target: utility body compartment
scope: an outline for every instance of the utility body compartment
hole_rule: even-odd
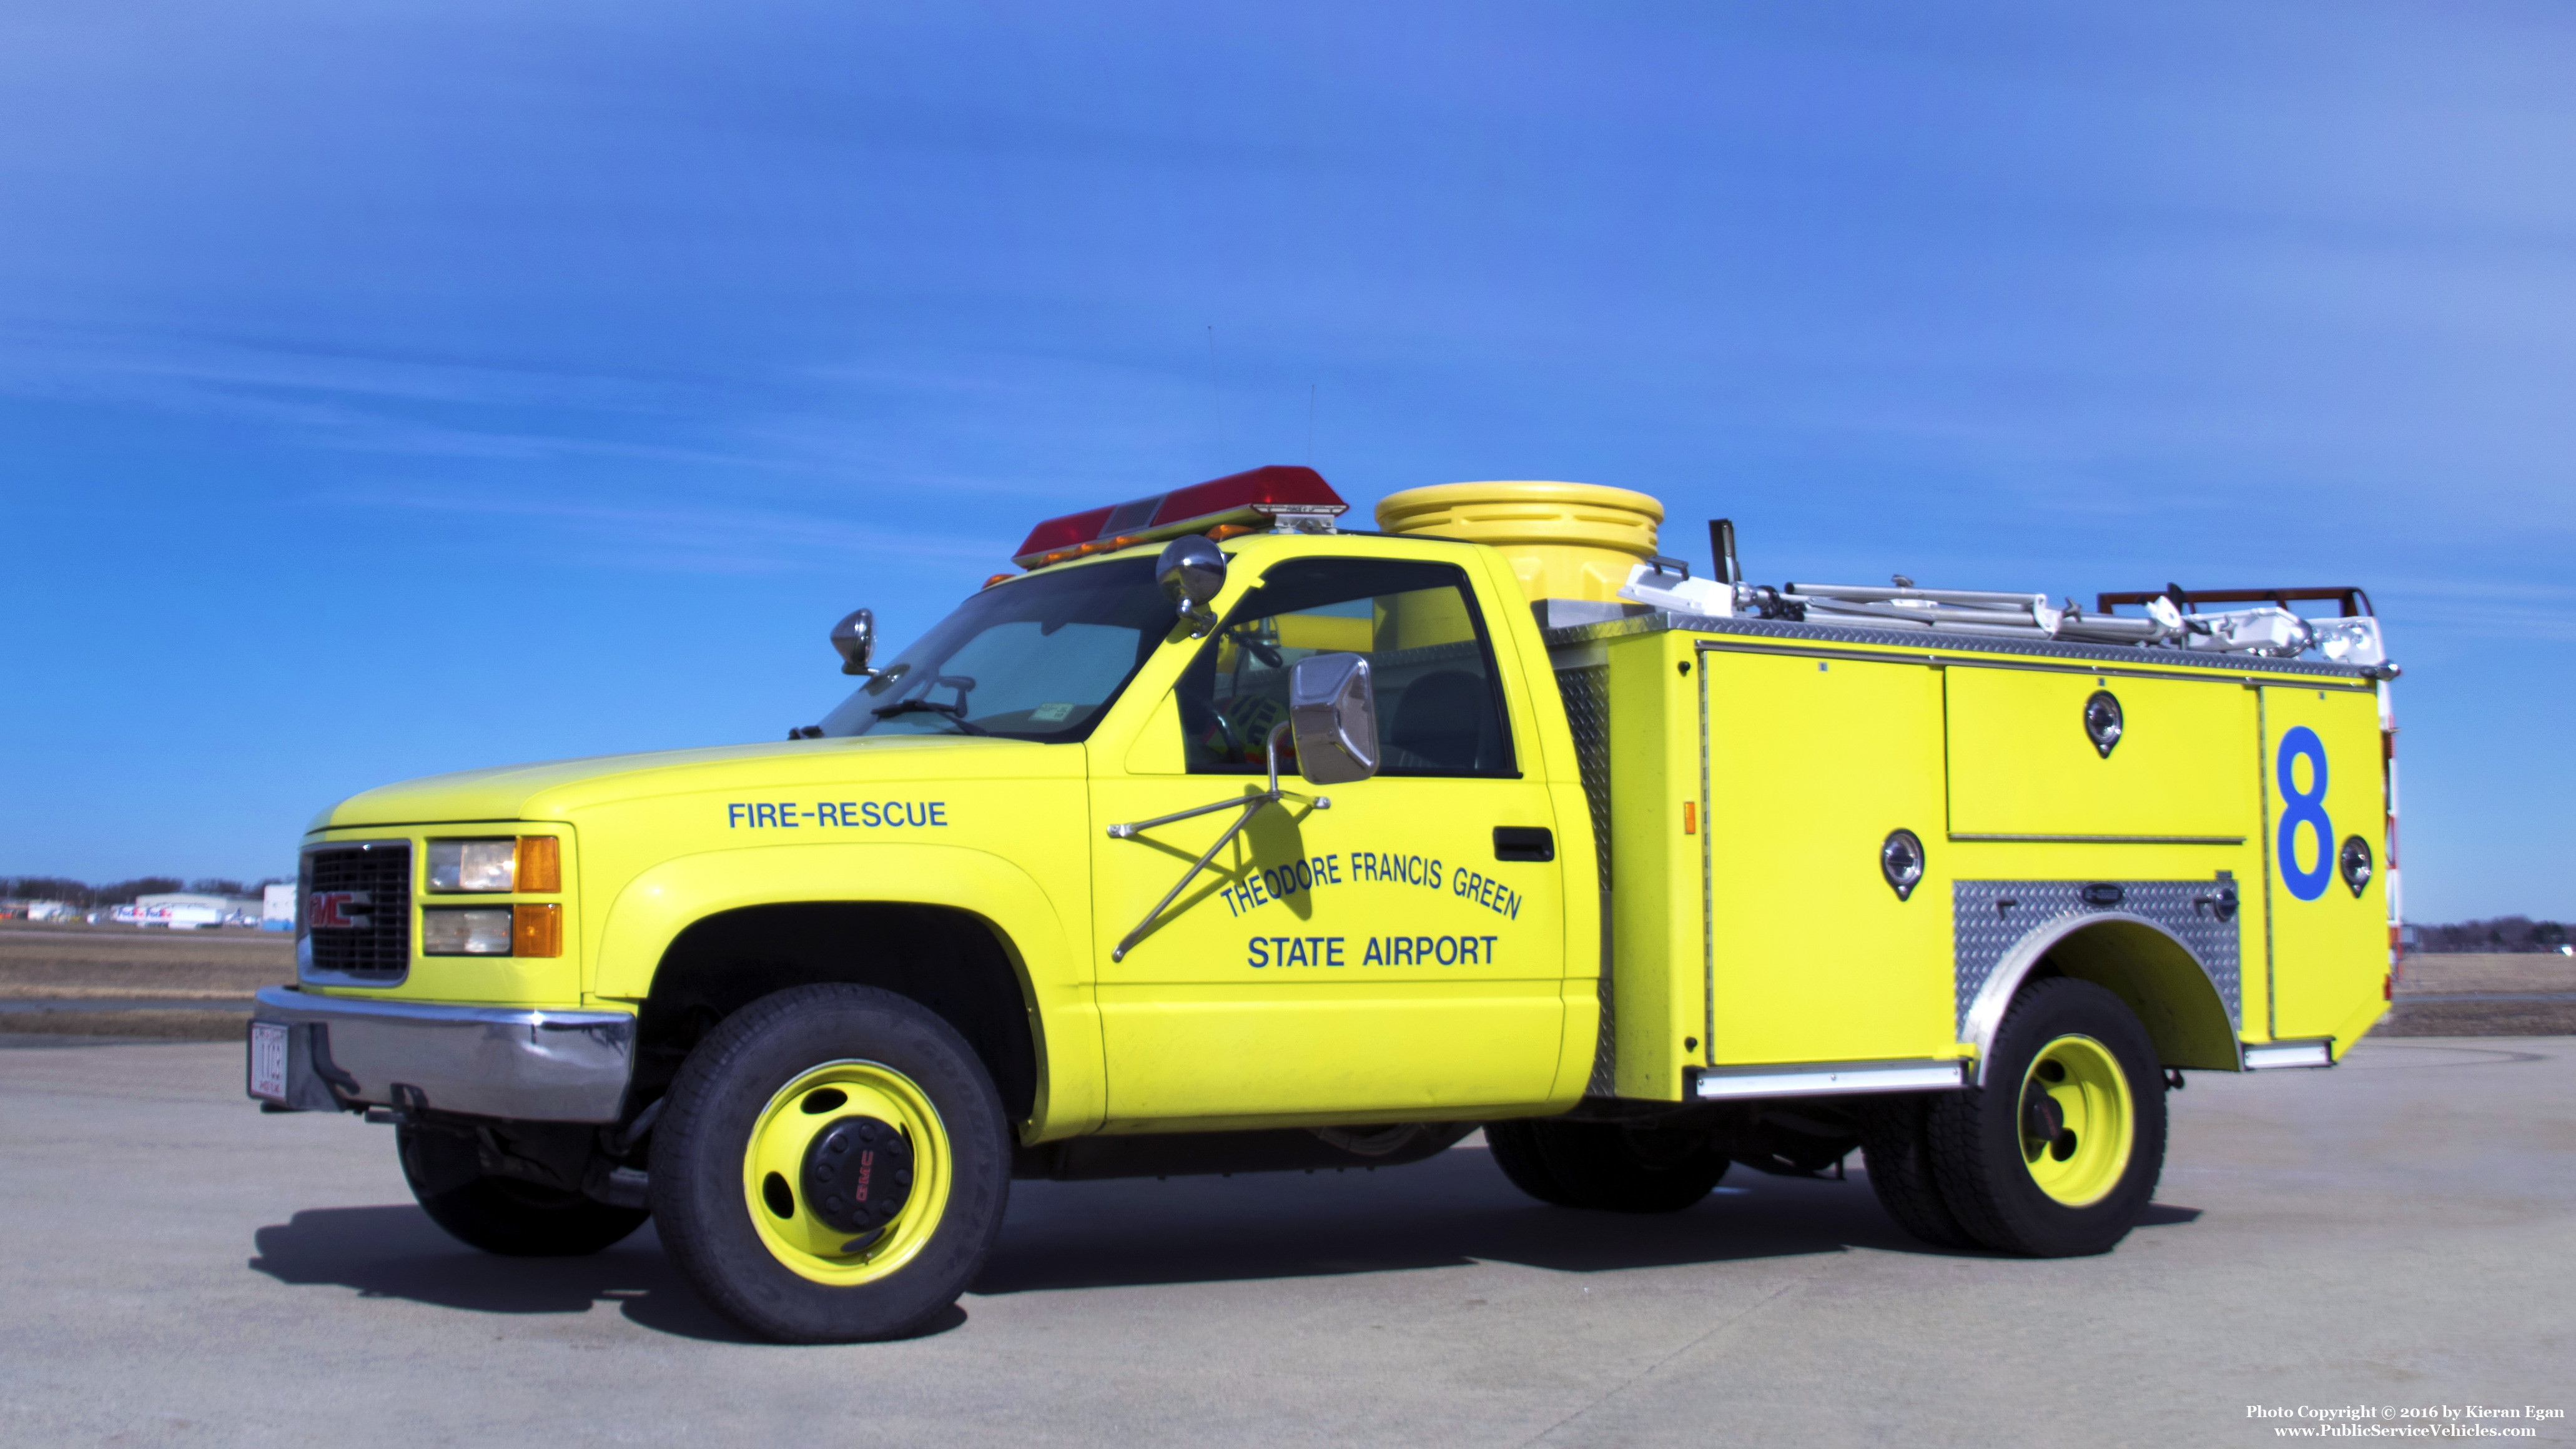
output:
[[[1794,1091],[1975,1078],[1978,1058],[2015,986],[2035,973],[2081,976],[2114,990],[2147,1026],[2166,1065],[2237,1070],[2245,1046],[2301,1040],[2338,1057],[2385,1009],[2384,881],[2365,871],[2356,890],[2336,868],[2351,839],[2386,859],[2377,687],[2363,669],[2303,661],[1968,638],[1767,620],[1632,611],[1629,617],[1543,630],[1605,843],[1604,1024],[1592,1095],[1656,1101],[1719,1097],[1761,1083]],[[1902,889],[1882,858],[1903,831],[1919,853],[1920,876]]]

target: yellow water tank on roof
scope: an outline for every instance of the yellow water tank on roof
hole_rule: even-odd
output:
[[[1486,481],[1429,486],[1395,493],[1378,502],[1374,513],[1381,531],[1391,534],[1427,533],[1495,546],[1511,560],[1526,598],[1613,602],[1634,567],[1657,552],[1657,529],[1665,513],[1660,500],[1640,492],[1601,485],[1548,481]]]

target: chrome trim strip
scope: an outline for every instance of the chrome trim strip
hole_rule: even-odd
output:
[[[2235,846],[2245,844],[2245,836],[2068,834],[1948,832],[1947,839],[1952,842],[1994,843],[2113,844],[2137,844]]]
[[[634,1016],[625,1012],[544,1007],[499,1007],[318,995],[287,986],[261,987],[255,995],[259,1005],[293,1011],[325,1011],[332,1014],[444,1024],[467,1024],[555,1030],[577,1030],[633,1023]]]
[[[2340,687],[2377,691],[2372,670],[2386,666],[2354,666],[2321,661],[2238,655],[2209,656],[2208,652],[1988,636],[1926,649],[1927,631],[1870,629],[1748,617],[1720,618],[1662,610],[1621,619],[1541,630],[1543,641],[1551,650],[1628,635],[1679,630],[1696,634],[1803,642],[1701,646],[1815,656],[1817,644],[1877,645],[1907,653],[1838,652],[1820,657],[1861,657],[1939,667],[1951,664],[2160,678],[2193,677],[2222,682],[2244,682],[2251,676],[2302,676],[2301,687],[2315,687],[2317,679],[2357,681]],[[2019,665],[1989,656],[1997,654],[2072,660],[2099,660],[2104,667],[2068,665]]]
[[[358,1080],[354,1101],[392,1106],[395,1086],[416,1090],[429,1108],[446,1112],[533,1121],[614,1122],[619,1118],[632,1070],[637,1018],[615,1011],[479,1006],[317,995],[274,985],[257,991],[253,1020],[324,1025],[332,1063]]]
[[[1908,1062],[1793,1064],[1705,1069],[1697,1077],[1693,1094],[1700,1100],[1952,1090],[1963,1086],[1965,1063],[1958,1061],[1916,1061]]]
[[[1872,650],[1729,643],[1702,639],[1695,646],[1702,652],[1723,652],[1864,662],[1884,662],[1939,669],[1957,667],[2227,684],[2252,688],[2271,687],[2311,687],[2355,691],[2373,686],[2332,683],[2265,681],[2245,676],[2179,672],[2108,665],[2050,664],[1976,658],[1937,652],[1903,653]]]
[[[2271,813],[2272,785],[2267,769],[2272,742],[2268,721],[2268,692],[2256,689],[2257,733],[2254,766],[2262,846],[2257,850],[2262,867],[2263,968],[2266,1034],[2277,1036],[2277,997],[2275,975],[2275,931],[2276,898],[2273,889],[2273,844],[2275,838]]]
[[[1714,1066],[1716,1005],[1715,998],[1714,861],[1713,780],[1711,758],[1711,694],[1708,670],[1704,665],[1698,669],[1698,742],[1700,786],[1698,804],[1701,864],[1701,907],[1703,942],[1703,995],[1704,1015],[1701,1063]]]
[[[2332,1038],[2243,1045],[2243,1070],[2250,1071],[2289,1068],[2326,1068],[2335,1065],[2332,1050]]]

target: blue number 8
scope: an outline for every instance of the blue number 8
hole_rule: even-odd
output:
[[[2296,726],[2283,735],[2277,759],[2278,788],[2287,804],[2280,821],[2277,854],[2285,885],[2295,898],[2309,902],[2323,896],[2331,879],[2333,860],[2333,829],[2323,805],[2328,783],[2327,753],[2319,737],[2307,726]],[[2313,829],[2316,843],[2314,868],[2305,870],[2300,863],[2297,840],[2302,825]],[[2304,754],[2312,763],[2311,789],[2303,794],[2297,787],[2293,761]]]

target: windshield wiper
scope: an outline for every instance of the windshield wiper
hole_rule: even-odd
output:
[[[989,735],[988,731],[966,719],[962,706],[919,698],[912,698],[874,709],[870,712],[880,719],[904,713],[927,712],[943,715],[957,726],[961,733],[980,736]]]

